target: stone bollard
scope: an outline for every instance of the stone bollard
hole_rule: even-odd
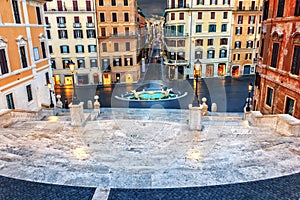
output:
[[[90,100],[88,100],[87,103],[87,107],[88,109],[92,109],[93,107],[92,101]]]
[[[58,108],[62,108],[63,103],[62,103],[61,99],[61,95],[58,94],[56,97],[57,97],[57,101],[56,106]]]
[[[71,120],[71,125],[74,126],[82,126],[84,123],[85,122],[84,117],[83,102],[78,103],[80,104],[73,104],[75,105],[71,104],[73,103],[69,104]]]
[[[202,105],[201,107],[193,107],[192,104],[189,104],[189,130],[194,130],[201,131],[202,129],[202,117],[201,113],[202,109]]]
[[[202,114],[203,116],[207,116],[208,114],[208,105],[206,104],[207,100],[204,96],[202,99],[201,99],[203,103],[201,104],[202,108]]]
[[[216,103],[212,103],[211,110],[211,112],[217,112],[217,104]]]

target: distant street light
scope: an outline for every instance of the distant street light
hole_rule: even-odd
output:
[[[192,105],[194,107],[199,107],[198,92],[198,78],[200,74],[201,62],[198,60],[197,60],[194,65],[194,77],[196,82],[195,85],[195,90],[194,99]]]
[[[53,108],[54,106],[52,98],[52,92],[51,87],[52,89],[52,85],[50,82],[47,84],[48,90],[49,88],[50,100],[50,108]]]
[[[75,64],[71,59],[68,64],[70,70],[72,74],[72,78],[73,92],[73,97],[72,102],[73,106],[75,104],[79,104],[80,102],[77,97],[75,85],[75,74],[74,76],[75,72]]]
[[[248,86],[248,95],[247,104],[246,111],[249,112],[251,110],[250,105],[250,95],[252,91],[253,87],[253,85],[251,82]]]

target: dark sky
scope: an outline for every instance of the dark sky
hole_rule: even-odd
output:
[[[163,10],[165,9],[166,1],[167,0],[138,0],[138,4],[139,6],[147,16],[147,17],[151,17],[151,15],[157,15],[162,16]]]

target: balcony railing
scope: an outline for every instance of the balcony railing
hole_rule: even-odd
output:
[[[81,28],[81,23],[73,23],[73,27],[76,28]]]
[[[94,23],[86,23],[86,27],[88,28],[92,28],[96,26],[95,25]]]
[[[66,23],[58,23],[58,28],[66,28]]]

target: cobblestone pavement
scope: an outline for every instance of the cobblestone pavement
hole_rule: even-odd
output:
[[[188,110],[142,109],[102,109],[102,113],[96,121],[88,121],[84,127],[78,128],[70,127],[69,116],[51,116],[44,121],[24,122],[19,122],[8,128],[0,129],[0,175],[15,179],[7,179],[1,176],[1,196],[4,192],[3,199],[15,199],[4,195],[25,190],[33,195],[38,191],[52,199],[76,199],[72,192],[86,194],[88,199],[97,187],[93,199],[106,199],[111,188],[124,188],[122,189],[112,189],[109,199],[154,199],[176,199],[176,196],[184,198],[182,191],[187,194],[187,199],[207,198],[203,193],[221,195],[226,194],[239,195],[230,199],[249,199],[240,195],[250,194],[249,198],[255,197],[260,188],[275,197],[279,196],[283,197],[299,198],[300,144],[300,138],[290,137],[284,137],[264,127],[249,127],[247,123],[241,119],[241,114],[219,113],[203,118],[203,132],[188,131],[187,122]],[[70,198],[51,198],[55,194],[65,191]],[[184,189],[171,189],[159,190],[155,188],[186,188]],[[59,188],[56,192],[49,192],[48,187],[52,189]],[[39,182],[40,183],[24,182],[16,179]],[[287,178],[266,180],[282,176]],[[69,188],[64,186],[76,186],[76,188]],[[25,188],[20,191],[16,186]],[[36,195],[37,199],[45,199]],[[127,188],[136,190],[122,190]],[[215,198],[222,199],[222,195]],[[39,183],[55,184],[45,185]]]

